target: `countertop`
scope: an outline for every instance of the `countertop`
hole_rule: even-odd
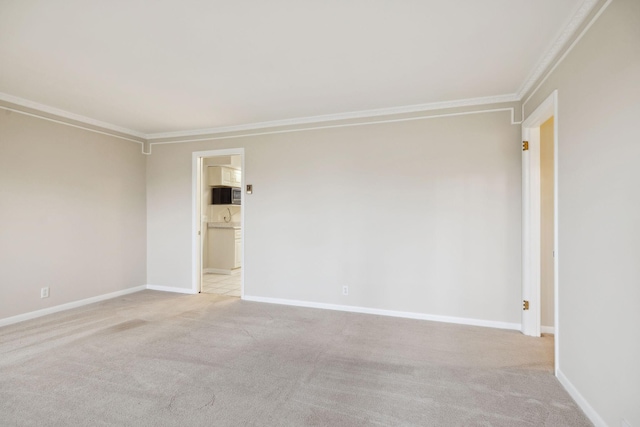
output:
[[[227,222],[229,223],[223,222],[208,222],[207,225],[208,228],[226,228],[237,229],[241,229],[241,224],[238,222]]]

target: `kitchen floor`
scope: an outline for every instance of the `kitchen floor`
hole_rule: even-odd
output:
[[[203,293],[216,294],[237,297],[241,297],[241,267],[232,271],[231,275],[207,273],[203,274],[202,291]]]

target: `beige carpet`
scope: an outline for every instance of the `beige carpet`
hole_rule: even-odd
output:
[[[0,426],[379,426],[585,426],[592,425],[552,375],[553,337],[529,338],[517,332],[413,320],[246,302],[235,298],[203,294],[195,296],[147,291],[22,323],[0,329]]]

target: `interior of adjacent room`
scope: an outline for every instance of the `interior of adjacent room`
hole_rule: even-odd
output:
[[[201,292],[237,297],[241,297],[242,253],[242,207],[241,203],[242,169],[241,155],[229,155],[202,158],[201,177],[201,187],[202,249]]]

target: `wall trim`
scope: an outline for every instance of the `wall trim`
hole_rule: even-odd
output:
[[[520,100],[522,100],[522,120],[525,120],[524,111],[525,104],[526,104],[530,101],[533,96],[568,55],[598,19],[610,4],[613,0],[607,0],[589,22],[582,30],[560,57],[556,60],[551,69],[546,73],[541,80],[542,73],[538,76],[539,82],[533,90],[529,94],[526,99],[523,99],[535,82],[535,80],[528,89],[523,91],[518,92]],[[593,0],[586,0],[585,3],[593,1],[592,9],[597,1]],[[586,14],[582,19],[586,19],[588,14]],[[551,65],[551,61],[548,65],[547,66]],[[567,43],[568,39],[564,42]],[[556,55],[560,52],[559,50]]]
[[[22,314],[2,319],[0,319],[0,327],[9,325],[33,319],[55,313],[72,309],[102,301],[137,292],[147,289],[147,285],[142,285],[140,286],[134,287],[110,293],[88,298],[59,305]]]
[[[1,92],[0,93],[0,101],[2,101],[43,113],[53,115],[57,117],[74,121],[128,135],[143,139],[146,139],[146,135],[140,132],[101,121],[60,109]],[[24,112],[24,111],[3,107],[18,112]],[[139,143],[141,141],[133,141]]]
[[[261,130],[276,127],[320,123],[330,121],[343,121],[348,119],[371,118],[403,114],[414,112],[422,112],[514,102],[519,101],[512,95],[505,95],[490,97],[467,99],[409,106],[353,112],[276,121],[190,131],[161,134],[145,134],[88,118],[82,119],[84,117],[43,105],[41,110],[33,105],[40,105],[30,101],[4,94],[0,92],[0,108],[33,117],[133,142],[141,145],[142,154],[151,155],[151,145],[194,142],[255,136],[336,128],[399,122],[505,111],[511,111],[511,125],[521,124],[522,120],[515,121],[515,107],[476,109],[466,111],[426,115],[411,117],[376,120],[302,127],[291,129],[279,129],[270,131],[254,132],[221,136],[213,136],[222,133],[238,132],[244,130]],[[8,102],[14,98],[23,103],[14,103],[44,114],[57,115],[55,118],[2,105],[2,96],[6,97]],[[151,137],[161,139],[158,135],[170,135],[175,136],[165,138],[178,138],[182,135],[186,135],[188,139],[173,139],[166,141],[152,141]],[[66,120],[72,120],[92,126],[96,126],[124,134],[123,135],[76,124]],[[65,116],[56,114],[52,111],[58,111],[68,114]],[[143,140],[127,138],[126,134]]]
[[[91,132],[116,138],[136,143],[141,145],[143,154],[150,154],[145,151],[145,147],[146,141],[141,141],[137,140],[121,135],[96,129],[90,127],[74,124],[67,121],[61,120],[56,119],[37,114],[31,113],[17,109],[1,105],[0,104],[0,109],[13,112],[35,118],[48,121],[54,123],[76,128]]]
[[[185,138],[224,133],[239,132],[248,130],[265,129],[275,127],[280,127],[336,121],[376,117],[447,109],[513,102],[518,102],[516,94],[501,95],[430,103],[395,107],[365,110],[288,119],[252,123],[240,125],[218,127],[188,131],[180,131],[149,134],[145,136],[152,144],[154,139],[173,138]]]
[[[413,113],[513,102],[520,102],[551,64],[554,65],[522,104],[522,110],[524,114],[524,106],[543,83],[602,13],[612,0],[608,0],[558,60],[557,56],[571,39],[573,35],[589,16],[592,10],[600,0],[585,0],[575,12],[516,93],[401,106],[286,119],[186,131],[151,133],[147,134],[91,118],[8,94],[0,92],[0,101],[28,109],[32,112],[6,106],[0,104],[0,108],[115,137],[141,144],[143,154],[150,154],[150,144],[164,143],[193,142],[220,138],[204,137],[217,134],[302,125]],[[252,136],[291,131],[319,129],[323,128],[384,123],[390,121],[371,121],[364,123],[345,124],[335,126],[315,127],[231,136],[223,137],[228,138],[244,136]],[[71,122],[77,122],[105,130],[100,130],[82,126]],[[181,139],[174,141],[154,141],[155,139]],[[483,112],[477,110],[458,114],[469,114]],[[444,117],[448,115],[439,115],[419,118]],[[139,139],[138,141],[122,135],[128,135]],[[514,120],[512,111],[512,124],[520,124]],[[56,116],[47,118],[46,114]]]
[[[568,22],[565,24],[560,33],[545,52],[532,71],[522,84],[517,93],[517,97],[520,101],[523,97],[540,78],[544,72],[553,62],[572,37],[576,30],[580,27],[599,0],[584,0],[583,2],[570,18]]]
[[[329,125],[323,125],[311,127],[306,127],[249,133],[219,136],[206,136],[190,139],[155,142],[150,142],[149,146],[158,145],[206,141],[230,139],[286,133],[300,132],[335,128],[339,128],[361,126],[390,123],[432,119],[437,118],[461,116],[465,115],[489,113],[508,111],[511,113],[511,125],[518,125],[522,123],[521,121],[515,121],[515,107],[505,107],[503,108],[498,108],[482,110],[473,110],[460,112],[437,114],[404,118],[390,119],[385,119],[373,121],[348,123]]]
[[[232,274],[232,270],[219,269],[215,268],[203,268],[203,273],[215,274],[230,275]]]
[[[380,309],[364,307],[333,304],[296,300],[243,295],[242,299],[248,301],[303,307],[367,314],[432,321],[457,324],[514,330],[520,330],[521,326],[519,323],[513,323],[476,319],[447,316],[410,312]]]
[[[196,294],[199,292],[194,292],[194,290],[192,289],[173,287],[154,285],[149,284],[145,286],[145,289],[158,291],[178,293],[189,294],[194,295],[192,294]]]
[[[600,415],[597,412],[588,402],[577,389],[569,380],[562,371],[558,369],[556,375],[561,384],[587,416],[592,423],[597,427],[607,427],[607,425]]]

